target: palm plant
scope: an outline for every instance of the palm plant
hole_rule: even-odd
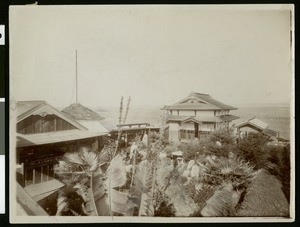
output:
[[[256,172],[252,166],[241,158],[237,157],[238,156],[234,156],[230,158],[220,157],[214,160],[209,158],[202,174],[203,174],[203,180],[204,182],[216,185],[222,185],[230,183],[234,188],[239,188],[244,187],[251,181],[253,177],[255,177]]]
[[[255,169],[263,169],[261,168],[268,170],[274,168],[275,166],[271,161],[272,156],[271,155],[269,147],[267,144],[268,142],[268,136],[267,138],[264,134],[258,133],[250,133],[245,137],[239,140],[238,149],[237,154],[242,157],[253,165]]]

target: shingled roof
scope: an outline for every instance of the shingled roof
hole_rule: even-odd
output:
[[[103,120],[104,118],[94,111],[86,107],[79,103],[74,103],[62,110],[62,112],[68,115],[74,119],[77,120]]]
[[[237,109],[237,108],[227,105],[216,100],[211,97],[210,95],[201,93],[191,92],[188,97],[170,106],[167,106],[166,109],[171,110],[233,110]]]

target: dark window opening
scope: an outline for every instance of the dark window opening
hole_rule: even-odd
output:
[[[38,115],[32,115],[25,119],[17,123],[17,132],[23,134],[30,134],[41,133],[66,130],[75,129],[76,129],[76,127],[64,120],[53,114],[51,114],[44,116],[45,117]]]

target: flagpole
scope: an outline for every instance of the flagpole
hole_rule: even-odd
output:
[[[76,51],[76,103],[78,103],[78,78],[77,63],[77,49]]]

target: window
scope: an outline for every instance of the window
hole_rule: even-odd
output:
[[[21,121],[17,123],[17,132],[23,134],[27,134],[42,133],[46,132],[59,131],[72,129],[76,129],[77,128],[66,121],[53,114],[49,114],[49,115],[42,116],[38,115],[32,115]]]

